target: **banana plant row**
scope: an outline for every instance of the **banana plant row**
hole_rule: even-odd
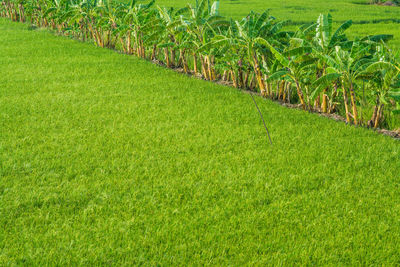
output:
[[[219,1],[212,3],[208,0],[198,0],[192,5],[179,9],[156,6],[154,1],[142,5],[133,0],[129,4],[106,0],[2,0],[0,7],[0,15],[15,21],[28,22],[39,27],[48,27],[61,34],[85,41],[92,42],[98,46],[114,49],[162,64],[169,68],[178,68],[183,72],[200,76],[209,81],[222,81],[242,89],[260,92],[264,97],[299,105],[305,110],[341,114],[349,123],[371,127],[390,127],[391,118],[400,118],[400,64],[397,56],[385,43],[393,36],[383,34],[349,39],[345,32],[353,25],[351,19],[335,27],[330,15],[320,15],[315,23],[301,26],[293,31],[284,30],[287,22],[277,20],[266,11],[261,13],[252,12],[241,20],[226,19],[219,14]]]

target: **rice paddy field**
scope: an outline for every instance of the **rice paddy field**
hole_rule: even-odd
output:
[[[66,37],[56,35],[50,31],[0,18],[0,266],[132,266],[141,265],[150,266],[335,265],[400,265],[400,141],[365,128],[352,126],[300,110],[286,108],[265,98],[254,96],[267,124],[273,144],[269,144],[262,122],[249,94],[233,88],[205,81],[158,66],[148,61]],[[354,24],[348,32],[350,37],[378,34],[394,34],[391,48],[400,49],[400,7],[368,5],[360,0],[319,1],[283,0],[221,0],[221,14],[228,18],[241,19],[252,10],[261,11],[267,9],[279,20],[288,20],[288,30],[315,21],[320,13],[330,13],[338,24],[352,18]],[[183,7],[188,0],[157,0],[157,5]]]
[[[294,29],[298,25],[315,22],[318,17],[321,13],[325,14],[330,13],[333,17],[334,22],[340,23],[350,19],[353,20],[354,25],[350,29],[348,33],[350,37],[371,35],[376,34],[389,34],[394,35],[394,39],[389,44],[397,50],[400,46],[400,7],[390,6],[369,5],[369,0],[329,0],[325,1],[313,0],[248,0],[220,0],[221,15],[229,18],[240,19],[244,17],[251,11],[262,11],[269,9],[272,15],[281,20],[289,20],[289,29]],[[157,0],[156,3],[161,6],[185,7],[189,1],[183,0]],[[144,3],[148,1],[140,1]]]
[[[255,97],[270,129],[273,145],[267,142],[262,123],[249,95],[235,89],[188,77],[137,58],[51,34],[46,30],[33,30],[25,24],[0,19],[0,266],[73,265],[144,265],[148,266],[161,265],[396,265],[400,264],[400,141],[363,128],[352,127],[317,115],[285,108],[266,99]]]

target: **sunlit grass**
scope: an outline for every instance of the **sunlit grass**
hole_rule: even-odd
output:
[[[363,0],[358,1],[350,0],[323,1],[315,0],[270,0],[266,1],[262,0],[220,0],[221,11],[224,15],[238,19],[243,17],[253,10],[254,11],[269,9],[278,19],[283,20],[287,19],[296,22],[315,20],[320,13],[331,13],[336,20],[343,21],[351,19],[357,22],[387,19],[395,19],[399,20],[400,7],[394,7],[370,5],[363,4]],[[190,3],[194,3],[194,0],[156,0],[156,4],[163,6],[183,7]],[[149,2],[144,0],[140,2]]]
[[[380,23],[376,24],[357,24],[352,26],[350,31],[349,32],[349,37],[364,36],[371,35],[381,33],[390,34],[394,36],[394,39],[389,42],[390,46],[396,48],[398,51],[400,47],[400,24],[396,23]],[[400,14],[400,7],[399,9],[399,16]]]
[[[0,20],[0,207],[0,265],[181,265],[297,265],[301,264],[360,265],[394,265],[400,262],[400,197],[398,190],[400,167],[400,145],[397,141],[365,129],[352,127],[304,112],[285,108],[261,98],[256,99],[271,131],[273,146],[268,144],[260,119],[248,95],[234,89],[187,77],[136,58],[50,34],[45,31],[28,31],[26,25]]]
[[[326,14],[331,13],[335,22],[343,22],[350,19],[354,21],[355,25],[348,31],[350,35],[357,35],[390,34],[394,35],[394,40],[390,43],[393,47],[400,48],[400,7],[365,5],[369,0],[346,0],[330,1],[308,0],[245,0],[220,0],[221,14],[227,17],[236,19],[240,19],[247,15],[250,11],[262,12],[266,9],[270,9],[272,15],[281,20],[287,20],[294,24],[299,25],[303,23],[315,22],[321,12]],[[194,0],[156,0],[156,4],[163,6],[184,7],[189,2],[194,3]],[[144,0],[140,2],[149,2]]]

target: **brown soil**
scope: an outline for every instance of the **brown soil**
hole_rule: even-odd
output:
[[[385,1],[387,2],[379,3],[376,5],[385,6],[398,6],[398,4],[394,2],[390,1]]]

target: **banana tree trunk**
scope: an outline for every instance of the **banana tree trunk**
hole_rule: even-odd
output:
[[[212,63],[210,59],[210,57],[208,54],[205,58],[205,60],[207,67],[206,72],[207,70],[208,74],[209,80],[213,81],[214,80],[212,68]]]
[[[283,100],[283,94],[285,89],[286,83],[284,80],[282,80],[279,87],[278,100]]]
[[[128,54],[133,54],[132,42],[132,38],[131,33],[129,30],[127,33],[127,48]]]
[[[264,83],[266,84],[266,96],[267,96],[271,98],[272,98],[272,93],[273,95],[272,90],[273,92],[272,88],[272,84],[273,83],[269,82]],[[265,74],[263,80],[266,81],[268,80],[268,76],[266,75]]]
[[[193,53],[193,58],[194,72],[195,74],[198,73],[198,61],[196,53]]]
[[[322,111],[323,113],[327,113],[328,111],[328,97],[326,93],[327,93],[327,89],[324,89],[322,97]]]
[[[243,72],[241,67],[239,67],[238,72],[238,86],[239,88],[243,88],[245,87],[244,82],[243,76]]]
[[[103,43],[100,32],[99,31],[96,27],[94,30],[95,30],[95,33],[97,41],[97,45],[101,47],[103,47]]]
[[[233,81],[233,86],[236,88],[238,88],[238,84],[236,76],[235,71],[231,70],[230,74],[231,72],[232,83]]]
[[[119,40],[122,48],[124,52],[124,53],[128,53],[126,48],[125,43],[122,37],[119,37]]]
[[[266,86],[264,81],[262,75],[259,64],[258,60],[256,55],[253,55],[254,72],[256,77],[257,82],[261,93],[261,95],[265,96],[266,90]]]
[[[201,54],[200,56],[201,66],[204,79],[209,80],[208,73],[207,69],[208,69],[206,65],[206,61],[204,57]]]
[[[179,67],[183,67],[183,49],[179,49],[179,56],[177,66]]]
[[[297,80],[295,81],[296,85],[297,93],[302,106],[304,110],[306,109],[306,105],[304,100],[304,96],[299,84],[299,82]]]
[[[136,55],[139,57],[141,57],[140,42],[137,42],[136,45]]]
[[[172,48],[171,51],[171,63],[170,63],[172,67],[176,67],[175,66],[176,52],[174,48]]]
[[[328,102],[328,114],[329,114],[333,113],[336,107],[336,104],[334,103],[333,102],[336,97],[338,93],[338,87],[336,81],[333,86],[334,88],[333,93],[332,91],[331,97]]]
[[[250,70],[248,70],[245,75],[244,82],[244,88],[248,89],[249,87]]]
[[[141,46],[141,57],[145,59],[146,59],[146,48],[145,48],[143,40],[141,38],[140,48]]]
[[[358,116],[356,104],[355,99],[355,94],[354,90],[353,83],[350,83],[350,92],[352,107],[353,111],[354,123],[356,126],[358,123]]]
[[[21,22],[25,22],[25,17],[24,6],[21,4],[19,4],[19,12],[20,20]]]
[[[289,96],[289,92],[291,83],[289,82],[287,83],[286,84],[283,92],[282,101],[285,102],[286,102],[287,96]]]
[[[157,45],[155,44],[154,43],[151,57],[151,60],[156,60]]]
[[[181,55],[182,62],[184,73],[189,73],[189,70],[185,55],[185,51],[186,53],[185,49],[183,49]]]
[[[164,49],[164,53],[166,65],[169,69],[171,66],[171,64],[169,58],[169,51],[167,47],[165,47]]]
[[[251,76],[249,86],[249,88],[252,92],[254,89],[257,85],[256,86],[256,81],[255,74],[253,73],[251,73]]]
[[[344,106],[345,104],[346,119],[347,123],[350,123],[350,118],[349,114],[348,101],[347,92],[345,88],[344,83],[342,86],[343,90]]]
[[[97,37],[94,30],[93,26],[91,22],[88,23],[89,30],[92,36],[92,39],[96,42],[94,43],[98,44]],[[61,32],[61,28],[59,28],[59,32]]]
[[[213,56],[211,56],[211,69],[212,79],[215,80],[217,79],[216,75],[215,66],[214,68],[215,64],[215,57]]]
[[[226,81],[227,80],[228,72],[227,70],[224,70],[222,78],[223,81]]]
[[[374,124],[374,127],[375,129],[378,128],[379,125],[383,116],[383,114],[384,104],[381,104],[378,108],[377,113]]]

